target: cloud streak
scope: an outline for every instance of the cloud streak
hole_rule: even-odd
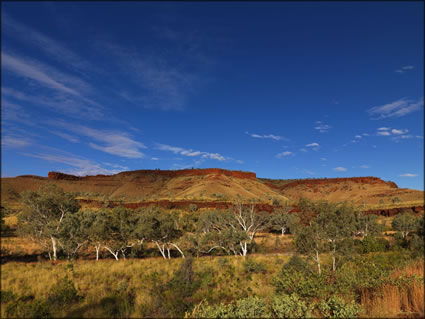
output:
[[[203,159],[210,159],[220,161],[230,160],[230,158],[227,158],[218,153],[214,153],[198,151],[195,151],[191,149],[186,149],[179,147],[172,146],[164,144],[157,144],[155,149],[162,151],[169,151],[175,153],[173,154],[177,154],[190,157],[199,157]]]
[[[294,155],[294,153],[289,151],[285,151],[285,152],[278,153],[276,156],[276,158],[281,158],[286,157],[292,155]]]
[[[272,139],[278,141],[283,140],[287,141],[290,140],[286,138],[281,136],[270,134],[266,134],[260,135],[262,134],[258,134],[246,132],[244,133],[254,138],[265,139]]]
[[[404,116],[422,109],[424,104],[424,100],[423,97],[416,101],[403,98],[388,104],[373,107],[367,110],[370,116],[377,116],[371,119],[379,119],[390,118],[395,117],[395,118]]]

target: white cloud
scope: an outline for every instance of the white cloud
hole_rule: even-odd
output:
[[[392,134],[390,132],[386,131],[381,131],[376,133],[378,134],[376,135],[381,136],[389,136]]]
[[[416,101],[410,100],[403,98],[388,104],[383,105],[379,106],[373,107],[367,111],[370,116],[379,116],[372,119],[380,119],[394,117],[401,117],[411,113],[423,109],[424,101],[423,97]]]
[[[366,136],[371,136],[367,133],[364,133],[361,135]]]
[[[254,138],[267,139],[271,139],[279,141],[280,140],[289,140],[286,138],[281,136],[270,134],[266,134],[262,135],[253,133],[246,132],[244,133]]]
[[[69,134],[63,132],[55,131],[49,131],[52,133],[69,141],[69,142],[76,143],[80,142],[81,141],[77,138]]]
[[[215,160],[222,161],[230,159],[225,157],[218,153],[203,152],[199,151],[195,151],[191,149],[186,149],[179,147],[172,146],[164,144],[157,144],[156,149],[163,151],[170,151],[174,153],[175,154],[179,154],[185,156],[194,157],[199,156],[204,159],[211,159]]]
[[[316,124],[318,124],[314,129],[319,131],[320,133],[324,133],[328,132],[330,128],[333,128],[329,125],[325,124],[320,121],[316,121]]]
[[[300,148],[299,151],[302,152],[308,152],[308,150],[304,148]]]
[[[36,30],[32,27],[29,27],[15,20],[10,16],[2,12],[2,33],[4,36],[8,36],[16,40],[22,41],[25,44],[31,44],[31,46],[37,48],[57,61],[63,63],[64,66],[71,66],[76,71],[82,73],[86,72],[88,70],[93,70],[93,66],[81,57],[71,50],[65,47],[55,40]]]
[[[121,169],[108,169],[101,167],[98,163],[85,159],[79,158],[69,154],[65,155],[51,154],[30,154],[26,153],[24,155],[52,162],[55,162],[65,164],[75,168],[67,171],[65,173],[81,176],[87,175],[106,174],[114,174],[118,173],[122,171]]]
[[[293,152],[287,151],[279,153],[275,156],[278,158],[282,158],[287,156],[294,155]]]
[[[396,73],[401,73],[401,74],[414,69],[414,66],[408,65],[409,66],[404,66],[399,69],[395,70]]]
[[[355,138],[357,139],[361,139],[363,137],[359,135],[356,135]]]
[[[360,168],[366,169],[370,167],[367,165],[362,165],[361,164]]]
[[[6,147],[17,148],[24,147],[28,146],[32,144],[32,141],[29,139],[24,137],[12,136],[7,135],[2,137],[1,142],[2,146]]]
[[[305,145],[307,147],[319,147],[319,144],[315,142]]]
[[[60,80],[56,78],[34,62],[14,57],[6,53],[2,52],[1,56],[2,58],[2,67],[6,70],[12,71],[15,75],[25,78],[30,79],[45,87],[63,92],[69,94],[77,96],[82,96],[77,91],[70,87],[60,82]]]
[[[321,160],[323,161],[327,161],[327,158],[322,157]]]
[[[397,135],[406,134],[408,131],[408,129],[392,129],[391,133],[392,131],[392,133]]]
[[[159,158],[153,157],[150,159],[155,161],[159,160]]]
[[[347,168],[341,167],[337,167],[332,170],[336,171],[341,172],[347,171]]]
[[[385,127],[381,127],[376,130],[381,131],[387,131],[391,129],[392,128]]]
[[[122,157],[129,158],[143,158],[144,154],[139,150],[148,148],[144,144],[133,139],[128,133],[119,131],[110,131],[93,129],[85,126],[69,124],[64,122],[56,122],[51,124],[56,125],[80,135],[88,137],[98,142],[102,142],[103,145],[91,142],[87,144],[92,148],[103,152]]]
[[[417,177],[418,175],[419,174],[405,173],[403,174],[398,175],[401,177]]]

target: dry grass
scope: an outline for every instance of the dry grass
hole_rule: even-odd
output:
[[[397,317],[407,317],[424,318],[424,286],[423,282],[419,282],[415,280],[407,285],[399,285],[387,284],[375,289],[366,289],[361,292],[361,303],[364,308],[364,316],[369,317],[378,317],[382,318]],[[424,271],[424,262],[421,261],[415,264],[410,265],[403,269],[394,270],[391,277],[393,279],[399,278],[402,276],[419,276],[423,281]]]

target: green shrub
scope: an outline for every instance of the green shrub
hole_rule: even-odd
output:
[[[388,251],[390,246],[388,241],[382,237],[366,236],[361,242],[361,252],[363,253],[378,252],[383,252]]]
[[[80,296],[79,296],[75,287],[72,281],[66,276],[66,277],[58,281],[51,289],[48,296],[47,300],[50,304],[54,304],[60,306],[65,306],[71,303],[76,302],[80,300]]]
[[[320,311],[322,316],[328,318],[353,318],[357,317],[358,313],[360,310],[360,306],[353,302],[349,304],[344,302],[344,300],[336,296],[333,296],[328,299],[317,304],[317,309]]]
[[[278,318],[304,318],[310,316],[310,309],[304,301],[299,298],[297,294],[285,295],[287,294],[282,294],[278,295],[275,295],[272,300],[271,307],[273,315]]]
[[[230,304],[208,305],[207,303],[201,307],[195,317],[210,318],[263,318],[270,317],[270,313],[268,312],[266,304],[263,300],[256,296],[251,296],[246,298],[245,298],[234,301]]]
[[[26,297],[22,297],[12,301],[7,305],[5,313],[6,313],[6,317],[11,318],[53,318],[49,308],[49,304],[45,301],[38,300],[34,300],[32,296],[28,296]]]
[[[265,264],[260,262],[256,262],[250,258],[246,258],[248,259],[242,263],[244,273],[266,273],[266,269]]]
[[[322,272],[322,275],[317,274],[316,272],[312,271],[311,266],[299,257],[292,257],[290,261],[282,267],[281,271],[273,279],[273,285],[275,286],[277,294],[281,293],[290,294],[295,293],[301,297],[305,298],[322,297],[327,293],[326,272]]]

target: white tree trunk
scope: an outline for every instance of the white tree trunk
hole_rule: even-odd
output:
[[[241,241],[240,245],[242,250],[242,254],[241,255],[245,257],[247,254],[247,243],[246,241],[242,243]]]
[[[115,252],[111,250],[111,249],[106,246],[103,247],[106,249],[115,257],[116,261],[120,260],[119,259],[118,254],[119,256],[119,250]]]
[[[183,252],[176,244],[172,243],[170,244],[173,246],[181,253],[183,259],[184,257],[185,259],[185,256]]]
[[[51,237],[53,252],[53,260],[55,260],[56,262],[57,258],[57,253],[56,244],[56,240],[52,235]]]
[[[101,246],[99,245],[95,245],[96,253],[96,261],[100,260],[99,259],[99,253]]]
[[[319,254],[317,250],[316,251],[316,260],[315,258],[318,268],[318,272],[320,276],[321,273],[321,267],[320,263]]]
[[[167,258],[165,254],[165,249],[163,244],[162,249],[158,242],[155,241],[155,243],[157,246],[160,252],[164,259],[168,259]]]

